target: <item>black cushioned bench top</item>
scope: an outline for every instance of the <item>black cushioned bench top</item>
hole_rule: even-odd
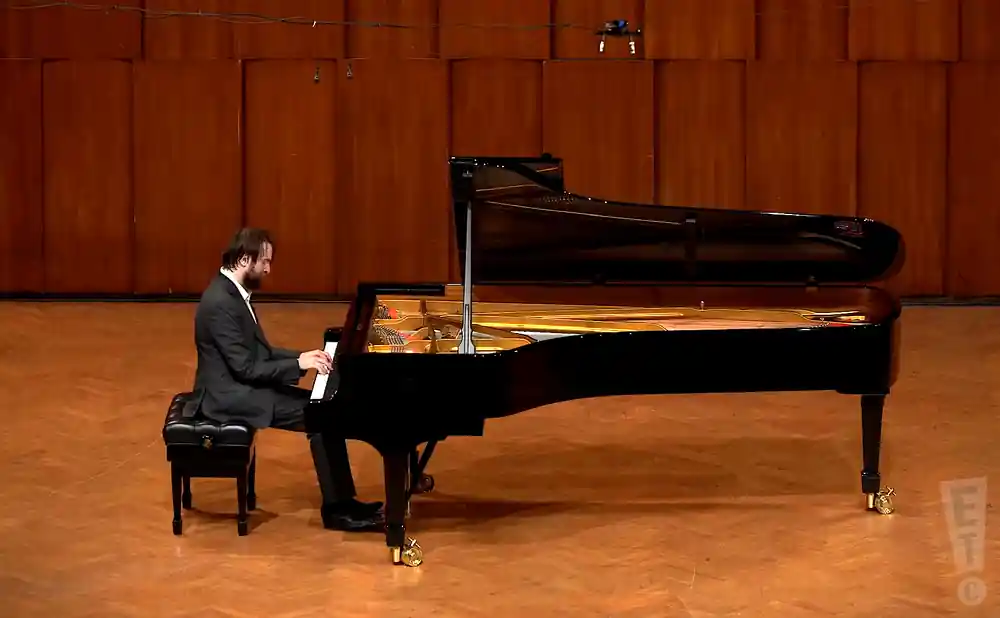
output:
[[[226,446],[232,447],[239,446],[248,447],[253,444],[255,432],[250,426],[236,422],[230,423],[221,423],[201,417],[193,418],[184,418],[182,414],[185,402],[191,397],[191,393],[180,393],[173,398],[168,409],[163,430],[163,437],[166,445],[202,445],[207,437],[211,442],[213,447]]]

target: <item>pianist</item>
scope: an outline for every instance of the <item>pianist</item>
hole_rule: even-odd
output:
[[[270,427],[299,432],[305,432],[304,413],[310,392],[295,386],[306,370],[312,369],[325,374],[331,370],[332,359],[322,350],[300,352],[271,347],[267,341],[250,300],[251,290],[257,289],[270,270],[274,247],[266,231],[248,228],[238,232],[223,255],[221,271],[214,277],[201,297],[195,316],[195,340],[197,351],[197,366],[192,403],[185,412],[189,416],[200,414],[217,421],[243,421],[259,429]],[[322,517],[325,528],[354,531],[383,529],[382,503],[364,503],[357,500],[345,441],[326,441],[318,434],[309,434],[308,438],[323,500]]]

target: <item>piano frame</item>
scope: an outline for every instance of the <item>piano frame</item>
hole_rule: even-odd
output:
[[[893,275],[901,268],[904,254],[902,237],[886,224],[862,218],[646,206],[583,198],[564,191],[558,158],[451,158],[456,236],[464,269],[462,284],[360,283],[342,327],[326,329],[323,340],[337,343],[335,357],[340,387],[308,405],[307,428],[329,439],[357,439],[372,445],[383,458],[386,505],[386,543],[393,563],[416,567],[424,561],[422,547],[405,533],[411,496],[432,489],[434,479],[423,472],[437,443],[449,436],[483,436],[486,421],[561,401],[614,395],[784,391],[830,391],[860,397],[862,443],[861,488],[868,511],[891,514],[893,489],[882,487],[879,466],[884,404],[897,377],[900,301],[886,290],[866,283]],[[453,353],[370,352],[372,332],[380,305],[419,300],[450,300],[461,309],[462,343],[471,342],[477,303],[596,304],[629,307],[680,307],[695,313],[725,310],[800,311],[805,322],[784,327],[660,330],[582,333],[484,354],[466,347]],[[500,234],[510,215],[490,221],[492,206],[526,207],[531,215],[560,203],[565,215],[627,212],[628,225],[645,224],[635,235],[610,233],[621,260],[587,258],[577,247],[559,254],[551,249],[561,239],[510,239],[511,231]],[[446,374],[454,385],[443,409],[419,415],[404,402],[416,400],[429,381]],[[638,235],[659,243],[670,260],[658,262],[656,253],[629,245]],[[498,169],[512,170],[524,182],[499,186],[486,176]],[[655,349],[679,350],[649,363],[627,362]],[[464,401],[478,401],[475,411],[463,407]],[[748,243],[734,252],[734,240]],[[721,239],[714,249],[706,239]],[[832,254],[830,246],[848,248]],[[530,199],[516,201],[526,190]]]

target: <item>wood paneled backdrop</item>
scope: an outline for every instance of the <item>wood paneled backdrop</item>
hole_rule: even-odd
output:
[[[554,155],[564,158],[568,187],[575,192],[620,200],[870,216],[898,226],[908,239],[908,264],[894,287],[906,296],[1000,296],[1000,92],[1000,0],[204,0],[103,0],[153,10],[252,12],[319,19],[412,24],[414,28],[234,23],[207,17],[152,17],[137,11],[90,11],[64,7],[0,13],[0,140],[0,292],[197,294],[218,263],[221,247],[243,222],[273,229],[279,242],[270,292],[350,293],[359,279],[443,280],[453,267],[448,212],[448,155]],[[616,17],[644,27],[633,57],[625,40],[610,39],[602,56],[593,29]],[[586,28],[478,27],[474,24],[541,25],[574,23]]]

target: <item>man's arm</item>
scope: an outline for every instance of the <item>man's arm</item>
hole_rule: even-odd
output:
[[[297,364],[299,364],[297,360],[302,353],[298,351],[282,348],[271,347],[272,353],[271,357],[276,360],[295,359]],[[303,369],[300,369],[296,377],[287,383],[287,384],[295,386],[299,380],[307,374],[307,370]]]
[[[298,359],[302,352],[297,351],[289,349],[282,348],[272,347],[272,357],[275,359]]]
[[[297,381],[301,374],[297,355],[293,357],[263,360],[255,359],[253,352],[245,343],[242,330],[236,317],[231,313],[223,309],[212,313],[209,317],[207,323],[211,336],[229,367],[238,378],[245,382],[287,383]]]

